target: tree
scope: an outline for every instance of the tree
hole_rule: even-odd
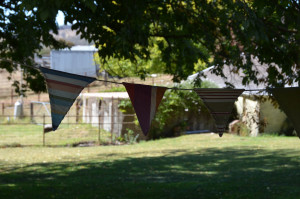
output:
[[[14,0],[10,1],[1,1],[0,6],[0,68],[5,69],[10,73],[17,69],[18,66],[24,67],[24,65],[34,65],[33,59],[34,57],[34,53],[38,52],[43,46],[50,46],[54,48],[61,48],[65,46],[63,42],[58,41],[54,39],[50,31],[57,32],[57,26],[55,23],[55,15],[51,18],[44,19],[41,17],[36,9],[28,10],[23,6],[22,2]],[[24,79],[28,84],[20,86],[18,82],[14,83],[17,91],[19,91],[27,86],[34,91],[45,91],[46,89],[45,84],[43,83],[43,78],[38,71],[25,67]]]
[[[64,1],[56,0],[47,1],[33,0],[25,0],[21,1],[4,1],[1,5],[1,44],[6,50],[1,51],[7,59],[12,59],[22,62],[33,55],[42,45],[59,47],[59,43],[55,41],[49,32],[57,33],[57,24],[55,24],[55,17],[59,9],[65,14],[65,23],[71,23],[73,29],[80,33],[82,37],[90,41],[94,41],[99,50],[99,56],[104,63],[111,58],[135,62],[139,59],[146,60],[150,58],[151,41],[156,38],[162,61],[165,65],[165,72],[173,75],[175,81],[179,81],[194,72],[195,63],[200,62],[209,65],[215,65],[214,72],[223,77],[222,68],[224,64],[231,64],[237,67],[233,72],[240,68],[245,74],[244,83],[265,81],[271,86],[282,86],[286,83],[290,84],[294,81],[299,82],[300,78],[300,35],[299,31],[300,15],[300,3],[296,0],[271,1],[267,0],[250,0],[246,1],[238,0],[191,0],[187,1],[173,0],[148,0],[144,1],[126,0],[103,1],[99,0]],[[256,70],[251,60],[254,56],[261,62],[269,65],[267,79],[258,79]],[[5,8],[7,7],[13,11],[8,14]],[[8,66],[4,66],[11,70]]]
[[[184,79],[193,72],[195,63],[200,60],[208,65],[215,65],[214,73],[224,76],[222,70],[223,64],[231,64],[245,72],[244,83],[265,81],[271,86],[282,86],[286,83],[290,84],[294,81],[299,82],[300,52],[300,35],[299,31],[300,23],[300,2],[295,0],[271,1],[266,0],[236,1],[231,0],[219,1],[198,0],[184,1],[173,0],[161,1],[149,1],[118,0],[114,1],[95,1],[94,6],[87,6],[80,3],[73,3],[70,10],[64,11],[67,23],[77,20],[73,27],[83,34],[86,39],[93,40],[97,46],[106,46],[99,50],[99,55],[105,61],[108,57],[125,58],[135,61],[137,56],[143,59],[150,57],[149,48],[151,38],[162,38],[158,44],[163,60],[166,64],[165,72],[174,75],[174,82]],[[261,63],[269,64],[268,79],[258,79],[256,70],[252,62],[252,57],[257,57]],[[92,13],[86,16],[81,13]]]
[[[107,59],[104,63],[97,53],[95,57],[95,61],[100,65],[100,69],[105,71],[109,74],[113,76],[124,77],[133,77],[138,76],[142,78],[143,80],[148,75],[156,73],[162,73],[164,72],[166,67],[164,62],[162,62],[161,57],[161,52],[158,48],[158,46],[156,40],[153,40],[149,51],[150,55],[150,59],[142,59],[138,57],[134,58],[137,59],[133,62],[128,59],[121,58],[123,59],[111,58]],[[102,62],[104,64],[99,64]]]

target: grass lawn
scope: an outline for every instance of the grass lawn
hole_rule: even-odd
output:
[[[22,125],[16,125],[13,124],[9,125],[0,125],[0,148],[4,147],[17,146],[43,146],[43,130],[42,126],[36,125],[30,125],[26,124]],[[51,132],[45,134],[45,144],[48,146],[59,146],[70,145],[75,144],[81,142],[93,142],[98,143],[98,127],[94,127],[89,124],[70,125],[62,124],[57,131]],[[111,142],[111,138],[110,133],[101,130],[100,132],[101,144]]]
[[[43,147],[37,146],[0,148],[0,198],[86,198],[174,198],[300,198],[300,140],[295,137],[290,138],[284,137],[259,137],[255,138],[234,136],[225,134],[222,138],[215,134],[205,134],[203,135],[189,135],[176,138],[145,142],[133,145],[115,146],[73,147]]]

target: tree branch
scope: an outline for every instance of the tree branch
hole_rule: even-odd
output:
[[[299,12],[300,9],[300,2],[297,0],[291,0],[292,4],[296,7]]]
[[[177,38],[175,39],[182,38],[191,38],[191,35],[189,34],[176,35],[174,34],[165,34],[158,33],[154,34],[149,34],[150,37],[158,37],[173,38]]]

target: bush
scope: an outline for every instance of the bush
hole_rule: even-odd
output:
[[[234,120],[233,122],[229,124],[229,133],[234,134],[241,136],[249,136],[250,134],[250,130],[246,124],[242,121],[238,120]]]
[[[139,136],[139,134],[137,134],[135,135],[134,131],[130,129],[127,128],[127,134],[124,134],[124,141],[128,144],[132,144],[136,143]]]

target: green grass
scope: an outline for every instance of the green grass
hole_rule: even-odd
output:
[[[10,125],[0,125],[0,147],[21,146],[43,146],[43,130],[42,126],[26,124],[22,125],[16,125],[12,124]],[[45,144],[49,146],[59,146],[77,144],[75,143],[91,141],[92,142],[98,142],[98,127],[94,127],[89,124],[71,125],[61,124],[58,130],[50,132],[45,134]],[[101,130],[100,133],[101,142],[102,144],[110,142],[110,133]]]
[[[135,145],[113,146],[78,147],[12,147],[0,149],[0,198],[146,198],[270,198],[300,198],[300,140],[295,137],[239,137],[225,134],[222,139],[216,135],[206,134],[204,135],[189,135],[176,138],[145,142]]]

